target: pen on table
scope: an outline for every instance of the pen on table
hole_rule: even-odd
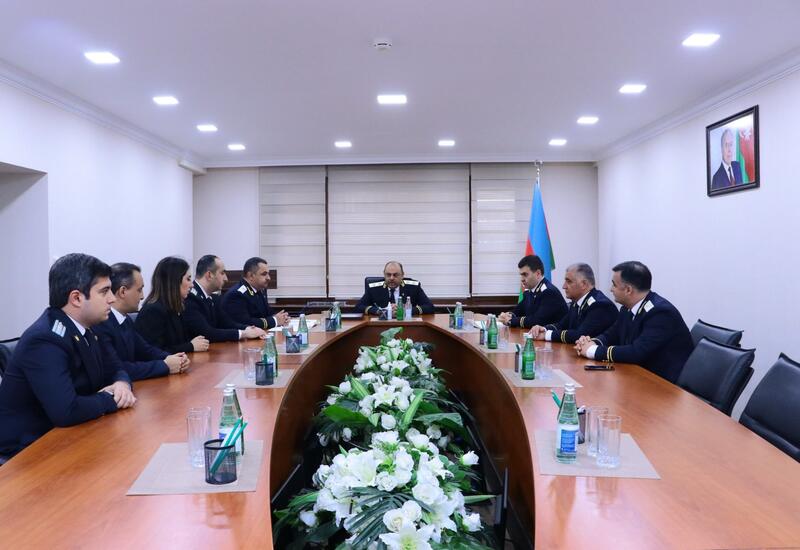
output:
[[[560,399],[557,395],[555,391],[551,389],[551,395],[554,401],[559,408],[561,407],[561,401]]]

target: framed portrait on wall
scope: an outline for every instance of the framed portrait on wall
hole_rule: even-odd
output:
[[[707,177],[707,193],[708,197],[760,187],[759,168],[759,142],[758,105],[752,107],[706,127]]]

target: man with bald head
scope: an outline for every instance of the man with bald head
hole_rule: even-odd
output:
[[[563,288],[566,296],[571,302],[568,312],[559,322],[542,326],[537,324],[531,329],[530,333],[535,339],[568,343],[575,343],[581,336],[588,335],[592,337],[598,336],[615,323],[617,316],[617,310],[613,303],[599,290],[595,286],[595,277],[592,269],[587,263],[576,263],[568,267],[565,273]]]
[[[412,309],[415,314],[425,314],[434,313],[434,306],[423,290],[419,281],[405,277],[402,264],[397,261],[388,261],[384,267],[384,281],[365,282],[365,292],[360,301],[355,307],[355,311],[375,315],[380,314],[381,310],[386,308],[389,303],[396,304],[404,304],[407,298],[411,299]]]

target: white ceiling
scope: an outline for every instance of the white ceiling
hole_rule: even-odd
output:
[[[3,4],[0,20],[0,59],[17,67],[169,143],[206,166],[317,163],[518,160],[593,160],[614,144],[654,122],[693,105],[753,75],[770,62],[800,50],[800,0],[547,0],[157,0],[27,0]],[[709,49],[685,49],[680,42],[693,31],[720,33],[721,39]],[[87,50],[110,50],[122,59],[119,65],[102,67],[90,64],[82,55]],[[376,103],[377,93],[406,92],[408,105],[383,108]],[[649,86],[642,96],[623,96],[616,91],[625,82],[643,82]],[[152,96],[174,94],[182,102],[176,107],[156,107]],[[600,122],[592,127],[577,126],[576,119],[583,114],[599,115]],[[210,135],[197,133],[196,123],[215,122],[220,131]],[[375,38],[390,38],[394,47],[385,53],[371,46]],[[455,138],[457,147],[443,151],[436,146],[438,138]],[[557,150],[546,145],[551,137],[565,137],[569,144]],[[332,143],[339,138],[353,141],[352,150],[336,150]],[[229,152],[226,146],[233,141],[247,144],[244,152]]]

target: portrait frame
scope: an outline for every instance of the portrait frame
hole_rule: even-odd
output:
[[[759,134],[758,104],[706,127],[706,157],[707,179],[707,195],[711,197],[760,187]]]

